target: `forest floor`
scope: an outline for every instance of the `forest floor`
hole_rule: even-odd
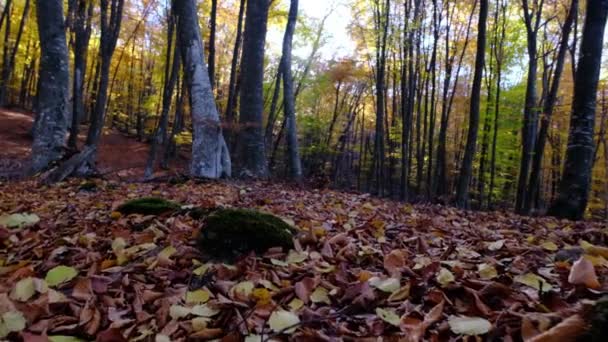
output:
[[[104,134],[101,140],[98,156],[98,168],[100,173],[109,178],[125,180],[136,180],[142,178],[150,145],[138,141],[132,137],[128,137],[116,130],[104,130]],[[0,108],[0,180],[4,178],[13,179],[23,175],[23,169],[27,169],[31,148],[31,128],[33,124],[33,117],[32,113],[11,109]],[[181,157],[171,163],[170,167],[174,170],[182,170],[187,161]],[[86,138],[87,126],[82,126],[79,141],[81,147]]]
[[[35,179],[0,183],[0,269],[0,339],[35,341],[172,341],[222,338],[227,341],[238,341],[247,335],[251,341],[297,338],[304,340],[330,340],[336,336],[355,341],[364,337],[385,336],[404,341],[441,341],[461,336],[480,335],[486,340],[572,341],[588,329],[590,306],[608,291],[608,229],[604,223],[562,221],[551,218],[527,218],[503,212],[467,212],[436,205],[410,205],[359,194],[298,188],[278,183],[252,182],[187,182],[180,184],[126,182],[119,179],[99,179],[83,188],[83,180],[72,180],[52,186],[40,186]],[[278,215],[299,229],[294,251],[271,250],[264,254],[244,256],[233,265],[205,259],[194,243],[202,223],[185,214],[137,215],[121,216],[115,209],[127,199],[158,196],[187,205],[206,208],[225,207],[251,208]],[[27,150],[27,117],[10,114],[14,127],[21,127],[22,140],[7,141],[4,137],[19,135],[16,129],[7,129],[0,119],[0,151],[18,161]],[[136,164],[130,150],[112,151]],[[70,340],[57,336],[76,336]]]

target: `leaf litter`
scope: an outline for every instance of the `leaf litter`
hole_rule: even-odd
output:
[[[502,212],[466,212],[435,205],[406,205],[362,195],[320,190],[303,190],[271,183],[139,184],[98,181],[96,193],[79,191],[79,182],[72,181],[49,187],[40,187],[32,182],[0,184],[0,274],[0,338],[30,341],[170,341],[210,339],[260,341],[294,338],[329,340],[334,338],[397,337],[405,341],[440,340],[475,335],[490,339],[538,340],[573,336],[583,332],[585,308],[608,291],[608,228],[600,223],[559,221],[551,218],[528,218]],[[151,196],[162,197],[199,208],[232,207],[256,209],[274,214],[299,228],[294,250],[271,249],[263,255],[245,255],[232,265],[220,260],[205,260],[195,243],[200,223],[185,214],[167,214],[158,216],[118,215],[115,210],[124,200]]]

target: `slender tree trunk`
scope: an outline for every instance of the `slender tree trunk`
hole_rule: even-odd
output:
[[[528,5],[528,0],[522,0],[523,13],[527,34],[527,46],[529,63],[528,70],[524,114],[522,133],[522,144],[520,168],[517,189],[515,209],[517,213],[523,213],[524,205],[526,199],[528,179],[530,164],[534,154],[535,130],[538,110],[537,109],[537,77],[538,61],[537,40],[538,32],[541,22],[541,17],[544,0],[535,0],[532,8]]]
[[[192,158],[190,171],[193,176],[198,177],[215,179],[231,175],[231,163],[228,148],[223,137],[220,120],[207,70],[204,61],[204,53],[203,44],[198,23],[197,8],[194,0],[183,0],[174,2],[175,13],[178,19],[178,43],[180,47],[184,68],[184,74],[190,95],[190,103],[193,125],[193,131]]]
[[[488,0],[480,0],[480,7],[478,29],[477,47],[474,76],[471,97],[469,125],[465,153],[459,177],[456,196],[456,206],[463,208],[468,207],[469,189],[469,184],[471,180],[473,168],[473,163],[476,147],[479,124],[480,98],[481,94],[481,87],[485,58],[486,34],[486,25],[488,13]]]
[[[263,95],[264,61],[265,43],[270,0],[247,1],[247,9],[245,25],[241,73],[240,115],[239,119],[240,129],[238,150],[240,177],[268,178],[268,164],[265,145],[263,123]]]
[[[70,149],[76,150],[80,123],[84,115],[84,80],[86,75],[88,50],[91,31],[91,24],[93,12],[93,4],[84,0],[78,0],[74,23],[74,32],[75,36],[74,49],[74,71],[72,87],[72,121],[68,143]]]
[[[15,59],[21,40],[25,25],[29,16],[30,0],[26,0],[24,6],[23,12],[19,27],[16,38],[6,62],[3,66],[0,83],[1,84],[0,91],[0,106],[3,106],[7,104],[8,100],[10,82],[13,74]]]
[[[100,65],[99,84],[97,90],[97,95],[93,114],[89,131],[86,142],[86,146],[95,147],[98,145],[105,120],[105,115],[108,96],[109,76],[112,55],[113,55],[120,30],[122,19],[122,11],[124,4],[124,0],[101,0],[100,18],[101,22]],[[93,153],[91,158],[95,159],[95,154]],[[111,15],[108,16],[108,9]]]
[[[9,24],[7,25],[10,25],[10,11],[12,4],[12,0],[6,0],[4,7],[4,8],[0,17],[0,30],[6,19]]]
[[[215,88],[215,72],[216,50],[216,39],[217,17],[217,0],[211,0],[210,26],[209,50],[208,63],[208,69],[209,77],[212,88]]]
[[[530,214],[533,206],[533,199],[537,197],[542,169],[542,164],[546,142],[553,112],[557,100],[561,77],[563,72],[570,34],[574,20],[578,12],[578,0],[572,0],[568,15],[564,23],[555,67],[551,85],[547,97],[544,102],[543,113],[541,121],[541,127],[537,139],[528,188],[527,189],[528,193],[524,204],[523,213]]]
[[[38,30],[40,39],[41,56],[37,106],[35,124],[33,128],[32,163],[31,170],[34,173],[40,172],[62,158],[64,150],[64,146],[68,125],[68,118],[67,107],[69,92],[68,52],[64,27],[63,6],[63,1],[59,0],[36,1]]]
[[[173,46],[174,23],[173,16],[170,15],[168,34],[168,43],[165,72],[165,83],[163,91],[162,107],[161,116],[155,133],[152,140],[147,162],[144,175],[144,179],[150,179],[153,174],[158,148],[161,144],[166,144],[166,134],[168,126],[169,116],[169,112],[171,105],[174,90],[177,80],[181,64],[180,61],[181,57],[179,53],[179,45],[175,44],[174,52],[171,54],[172,44]],[[168,68],[171,63],[171,69]],[[173,57],[172,62],[170,57]]]
[[[500,104],[501,94],[502,72],[504,56],[504,46],[506,33],[507,5],[503,0],[498,0],[497,5],[502,13],[502,19],[500,27],[500,36],[498,40],[498,45],[494,51],[495,55],[497,72],[496,70],[496,95],[494,103],[495,107],[494,111],[494,121],[491,156],[490,167],[490,183],[488,197],[488,208],[492,208],[494,188],[495,188],[496,163],[497,157],[497,143],[498,139]]]
[[[600,74],[604,33],[608,14],[608,0],[587,0],[587,9],[577,70],[577,77],[575,81],[574,97],[566,159],[558,197],[549,210],[549,215],[576,220],[583,219],[588,202],[591,184],[593,159],[595,148],[594,136],[595,114],[598,82]]]
[[[238,91],[236,90],[238,70],[238,65],[242,40],[242,29],[246,0],[240,0],[238,22],[237,20],[236,36],[231,65],[230,74],[228,93],[228,99],[226,107],[225,119],[227,123],[228,129],[226,132],[226,139],[230,147],[235,146],[235,135],[236,131],[235,122],[235,112],[238,95]]]
[[[289,160],[290,177],[297,182],[301,181],[302,175],[302,168],[299,153],[299,148],[296,123],[294,87],[292,73],[292,45],[298,14],[298,0],[291,0],[291,2],[283,45],[283,67],[284,109],[287,133],[287,145]]]

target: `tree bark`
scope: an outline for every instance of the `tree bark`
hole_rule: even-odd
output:
[[[89,43],[91,32],[91,23],[93,12],[93,4],[84,0],[78,0],[73,29],[75,35],[74,48],[74,71],[72,87],[72,121],[68,143],[70,149],[76,150],[80,123],[84,115],[84,82],[87,66],[87,56]]]
[[[0,98],[0,106],[5,106],[7,103],[7,99],[9,91],[9,87],[13,72],[15,62],[15,58],[20,44],[25,25],[29,16],[30,0],[26,0],[24,6],[22,16],[16,38],[9,55],[3,66],[1,77]]]
[[[94,111],[92,117],[91,123],[86,142],[87,146],[96,146],[99,142],[105,119],[105,114],[108,96],[109,76],[112,54],[113,56],[121,26],[122,18],[122,11],[124,4],[124,0],[101,0],[100,18],[101,22],[100,61],[100,65],[99,84],[97,88],[97,94]],[[92,158],[95,159],[95,154],[94,152]],[[108,18],[108,8],[110,12]]]
[[[544,102],[543,111],[543,115],[541,119],[541,126],[535,146],[535,151],[532,163],[532,168],[528,187],[527,189],[528,193],[525,199],[523,213],[530,214],[533,206],[533,199],[536,198],[539,188],[543,157],[552,116],[555,105],[557,101],[559,87],[565,63],[565,59],[568,47],[569,38],[573,23],[578,11],[578,0],[572,0],[570,8],[562,29],[562,35],[560,43],[550,90]]]
[[[169,116],[169,112],[171,105],[174,90],[177,80],[181,64],[180,61],[179,45],[175,44],[173,55],[171,51],[173,47],[174,22],[172,13],[169,18],[168,29],[167,35],[168,39],[168,45],[166,58],[165,77],[165,83],[163,91],[162,107],[161,116],[155,134],[153,136],[144,174],[144,179],[150,179],[153,175],[156,158],[159,146],[166,143],[166,134],[168,126]],[[169,64],[172,67],[169,69]]]
[[[215,89],[215,71],[216,49],[216,39],[217,17],[217,0],[211,0],[210,26],[209,50],[208,63],[208,70],[211,87]]]
[[[40,63],[37,108],[36,112],[37,116],[33,130],[32,161],[31,172],[36,173],[42,171],[63,157],[65,138],[68,125],[68,111],[67,111],[69,88],[68,56],[63,13],[63,1],[59,0],[36,1],[38,30],[40,39],[41,57]]]
[[[241,65],[241,81],[238,152],[239,160],[239,177],[251,178],[268,178],[268,166],[263,124],[263,92],[265,43],[270,0],[253,0],[247,2],[247,8],[244,33],[243,51]]]
[[[178,21],[178,28],[179,44],[183,61],[185,78],[190,94],[190,103],[193,126],[193,132],[192,159],[190,169],[191,174],[196,177],[216,179],[224,176],[229,177],[231,173],[231,163],[228,148],[224,139],[220,121],[207,69],[204,62],[204,52],[202,39],[200,33],[195,0],[180,0],[173,3]]]
[[[538,66],[537,53],[537,40],[538,32],[541,22],[541,17],[544,0],[535,0],[531,9],[527,0],[522,0],[522,4],[527,36],[527,46],[529,63],[528,70],[523,124],[522,131],[522,144],[520,168],[517,189],[515,209],[517,213],[523,213],[523,208],[525,201],[530,165],[533,156],[535,139],[537,115],[537,72]]]
[[[236,32],[236,36],[231,65],[230,74],[228,93],[228,99],[226,107],[225,118],[228,128],[226,132],[226,139],[230,147],[234,146],[235,128],[235,113],[238,94],[237,88],[238,66],[241,45],[242,43],[242,29],[246,0],[240,0],[239,13]]]
[[[559,190],[559,194],[556,200],[549,209],[549,215],[557,217],[578,220],[583,218],[588,202],[591,182],[595,148],[594,133],[596,101],[598,84],[600,74],[604,33],[608,14],[608,0],[587,0],[587,11],[583,31],[581,47],[575,82],[574,96],[565,166]]]
[[[283,45],[283,69],[284,111],[286,123],[287,135],[287,147],[289,159],[290,173],[291,179],[299,183],[302,178],[302,169],[299,151],[298,137],[295,111],[296,113],[295,102],[294,85],[292,73],[292,43],[298,15],[298,0],[291,0],[291,2]]]
[[[476,148],[479,124],[480,100],[483,71],[485,60],[486,32],[486,25],[488,13],[488,0],[480,0],[480,7],[478,29],[477,48],[475,64],[474,78],[472,87],[469,124],[466,147],[458,182],[456,197],[456,205],[461,208],[465,208],[468,206],[469,192],[469,184],[471,180],[473,168],[473,161]]]

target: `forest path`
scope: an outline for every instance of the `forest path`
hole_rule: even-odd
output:
[[[30,131],[33,124],[33,114],[24,110],[0,108],[0,179],[11,179],[23,177],[29,164],[32,139],[30,135]],[[148,155],[149,145],[139,141],[135,138],[127,136],[116,130],[105,129],[101,140],[98,158],[98,168],[101,174],[111,178],[118,178],[124,180],[141,179]],[[186,160],[181,158],[170,166],[175,169],[183,168]],[[83,126],[79,139],[79,146],[81,147],[86,137],[87,128]]]

